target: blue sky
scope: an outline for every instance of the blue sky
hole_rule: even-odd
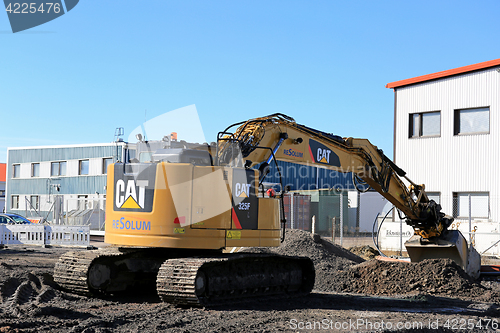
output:
[[[499,58],[500,48],[498,41],[500,2],[496,0],[486,1],[170,1],[163,0],[129,1],[118,0],[96,1],[82,0],[73,10],[57,19],[24,32],[12,34],[6,13],[0,13],[0,116],[2,127],[0,131],[0,162],[6,162],[6,147],[83,143],[112,142],[115,127],[125,127],[125,137],[141,123],[171,110],[195,104],[207,141],[214,141],[217,133],[232,123],[277,112],[288,114],[304,125],[339,135],[367,138],[392,157],[393,141],[393,91],[384,87],[389,82]]]

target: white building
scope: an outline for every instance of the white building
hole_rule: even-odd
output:
[[[51,221],[55,220],[61,215],[65,216],[72,211],[80,211],[88,209],[104,209],[104,202],[106,195],[107,165],[124,159],[127,145],[123,142],[113,142],[115,143],[76,145],[29,147],[8,148],[7,153],[8,158],[7,163],[6,211],[23,215],[29,218],[45,218]]]
[[[485,62],[389,83],[385,87],[394,89],[394,162],[407,172],[407,176],[416,183],[426,185],[426,189],[436,201],[440,201],[444,212],[455,217],[457,221],[468,220],[470,199],[472,219],[478,222],[489,222],[500,223],[500,176],[497,172],[500,160],[500,59]],[[489,231],[498,232],[498,226]],[[488,231],[484,228],[476,234]]]

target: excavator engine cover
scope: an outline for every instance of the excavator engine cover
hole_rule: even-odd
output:
[[[405,246],[412,262],[419,262],[428,259],[432,259],[449,258],[453,260],[467,272],[471,277],[477,277],[479,272],[480,264],[480,259],[478,259],[477,253],[472,246],[470,252],[468,249],[467,242],[462,234],[457,230],[448,230],[443,233],[442,237],[433,239],[425,239],[418,235],[412,236],[409,240],[405,242]]]

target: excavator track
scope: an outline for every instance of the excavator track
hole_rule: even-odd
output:
[[[93,260],[103,255],[103,252],[93,251],[89,251],[87,252],[67,252],[61,256],[55,266],[53,276],[56,283],[61,287],[76,294],[84,295],[88,296],[92,295],[92,291],[89,288],[89,281],[88,271]]]
[[[116,248],[112,249],[82,252],[67,252],[61,256],[54,269],[54,281],[65,290],[73,293],[87,296],[109,294],[129,290],[133,287],[136,291],[143,287],[151,287],[152,291],[156,280],[156,291],[162,301],[174,304],[194,306],[211,306],[258,298],[260,300],[272,297],[306,295],[312,290],[315,277],[314,266],[310,258],[292,257],[268,254],[236,254],[201,258],[192,256],[172,259],[164,254],[143,249],[124,249]]]
[[[210,258],[194,258],[172,259],[165,261],[158,272],[157,281],[157,292],[162,300],[169,303],[196,306],[207,306],[223,304],[257,298],[261,300],[269,297],[286,296],[295,296],[307,294],[313,289],[315,276],[313,263],[309,258],[291,257],[267,254],[242,254],[233,256]]]
[[[164,257],[152,256],[150,251],[145,251],[142,249],[132,249],[110,248],[109,249],[83,252],[67,252],[60,257],[54,268],[54,281],[62,288],[73,293],[87,296],[103,294],[112,294],[116,292],[124,291],[133,286],[150,283],[154,285],[157,272],[161,264],[165,259]]]

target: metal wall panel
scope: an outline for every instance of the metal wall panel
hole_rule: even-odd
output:
[[[113,144],[107,145],[85,146],[77,147],[79,146],[65,147],[48,147],[21,149],[8,149],[9,159],[9,164],[51,161],[61,161],[75,159],[83,159],[109,157],[113,157],[121,159],[122,153],[122,144],[117,145]]]
[[[318,172],[318,188],[334,188],[339,189],[350,190],[354,189],[352,181],[352,173],[342,173],[335,171],[321,168],[317,168]]]
[[[282,173],[284,185],[291,187],[291,190],[309,190],[321,188],[327,188],[354,189],[352,182],[352,173],[342,173],[326,169],[303,165],[282,161],[278,161],[278,165]],[[270,172],[266,177],[265,182],[276,183],[280,183],[279,173],[275,165],[274,160],[270,164]]]
[[[102,158],[107,157],[113,157],[121,161],[123,155],[124,143],[112,144],[102,144],[77,146],[13,148],[8,149],[7,180],[6,207],[10,211],[12,195],[20,195],[20,201],[24,200],[24,196],[49,194],[49,190],[51,184],[60,184],[60,192],[54,193],[53,187],[50,194],[93,194],[96,192],[103,194],[105,193],[106,175],[100,175],[102,167]],[[65,177],[48,177],[50,174],[50,161],[67,161],[67,172]],[[93,175],[85,176],[78,176],[78,159],[90,159],[91,163],[90,168]],[[45,168],[42,170],[39,178],[31,178],[31,171],[30,167],[32,162],[41,162],[41,166],[45,164]],[[12,164],[21,164],[21,177],[25,179],[12,179]]]
[[[403,87],[396,89],[396,109],[395,162],[407,172],[408,177],[418,184],[425,183],[428,191],[441,192],[441,204],[445,212],[451,215],[453,211],[452,192],[489,191],[491,200],[491,218],[499,222],[500,192],[498,186],[500,179],[497,171],[500,158],[499,144],[500,140],[500,119],[499,115],[500,97],[500,72],[495,68],[488,69]],[[490,134],[454,135],[454,110],[458,109],[484,107],[490,106]],[[409,138],[409,114],[428,111],[441,111],[441,137],[417,138]]]
[[[303,190],[312,189],[316,189],[317,174],[315,168],[308,166],[300,165],[288,162],[278,161],[278,165],[280,169],[283,180],[284,186],[290,186],[292,190],[302,189]],[[270,170],[269,174],[265,177],[265,182],[275,183],[279,183],[280,181],[279,173],[273,160],[270,164]]]
[[[106,185],[106,175],[101,175],[99,176],[62,177],[57,179],[38,178],[24,179],[11,179],[9,182],[8,193],[9,197],[13,194],[20,194],[25,195],[36,194],[40,195],[49,194],[49,184],[60,184],[60,191],[56,192],[52,189],[50,194],[94,194],[96,191],[104,194],[105,192],[104,186]]]

